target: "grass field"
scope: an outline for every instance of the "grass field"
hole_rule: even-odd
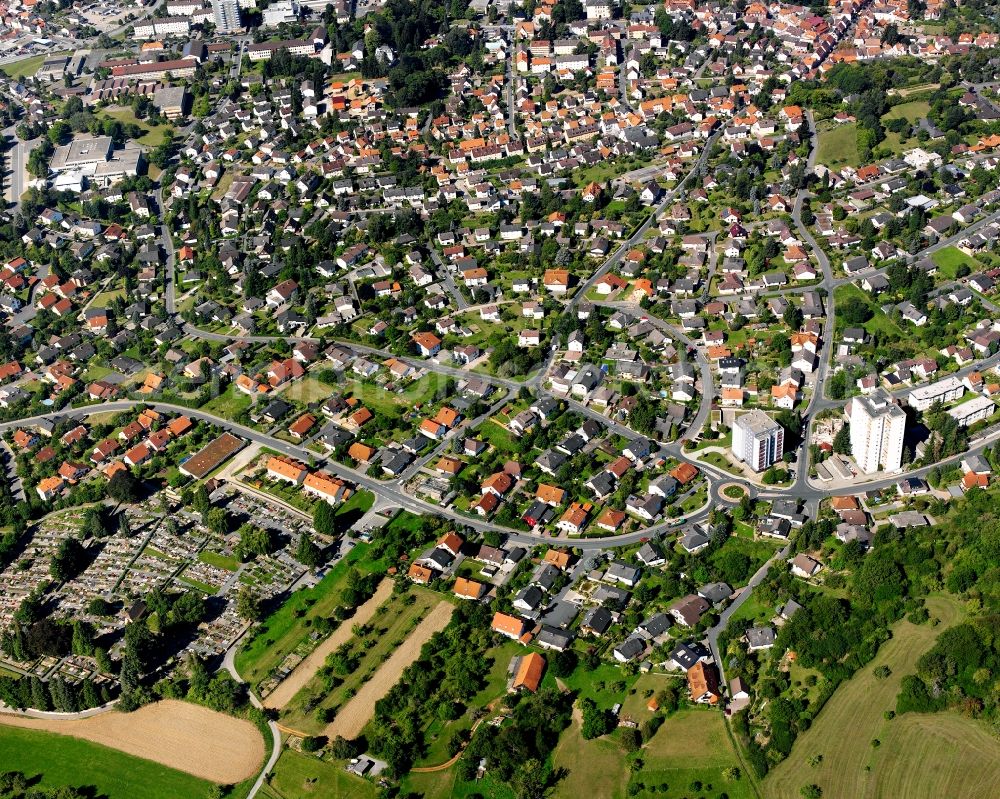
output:
[[[95,795],[112,799],[169,799],[207,796],[211,783],[175,770],[98,745],[66,736],[24,729],[0,727],[0,762],[4,771],[20,771],[31,777],[39,776],[41,787],[54,788],[62,786],[92,786]]]
[[[259,795],[271,799],[304,799],[308,797],[329,797],[333,799],[374,799],[377,794],[375,786],[366,780],[347,773],[340,763],[331,763],[285,748],[276,764],[268,781]]]
[[[465,782],[458,779],[457,768],[453,767],[443,771],[427,773],[408,774],[402,782],[404,795],[421,797],[423,799],[466,799],[472,797],[487,797],[491,799],[514,799],[515,794],[509,786],[487,775],[482,781]]]
[[[236,389],[235,385],[230,385],[219,395],[213,398],[200,409],[206,412],[233,421],[252,404],[252,400],[248,395]]]
[[[255,637],[242,647],[236,656],[236,666],[243,679],[254,684],[271,673],[283,659],[308,637],[313,619],[322,616],[330,616],[339,603],[341,591],[347,584],[346,578],[353,567],[363,571],[376,571],[381,564],[374,564],[363,559],[368,546],[360,543],[313,588],[297,591],[263,621]]]
[[[381,387],[354,381],[347,381],[344,388],[366,406],[373,410],[389,416],[397,416],[402,412],[433,401],[435,397],[445,395],[447,379],[435,373],[430,373],[415,381],[399,392],[391,392]]]
[[[124,289],[115,289],[117,290],[104,291],[98,294],[93,301],[93,307],[98,308],[106,307],[110,303],[117,298],[124,298],[125,294]]]
[[[375,497],[373,493],[364,489],[360,489],[350,496],[347,501],[338,506],[335,515],[338,517],[360,517],[374,506]]]
[[[605,799],[618,799],[624,796],[627,779],[627,764],[624,750],[611,735],[589,741],[582,737],[578,710],[570,727],[564,730],[553,753],[553,764],[555,769],[564,769],[566,776],[557,783],[551,795],[555,799],[574,799],[587,796],[601,797]]]
[[[43,54],[22,59],[2,66],[3,71],[11,78],[20,78],[31,77],[39,70],[46,59],[51,56]],[[53,57],[58,54],[54,53],[50,55]]]
[[[930,256],[943,276],[949,279],[955,279],[957,269],[963,265],[968,266],[973,273],[982,269],[982,265],[975,259],[967,255],[952,245],[936,251]]]
[[[307,405],[313,403],[323,401],[332,395],[335,389],[313,376],[309,376],[304,379],[289,383],[287,389],[282,392],[282,397],[289,401],[296,401]]]
[[[593,699],[600,707],[610,709],[615,703],[624,702],[628,695],[629,689],[637,682],[636,675],[627,675],[623,669],[610,663],[603,663],[591,671],[579,668],[568,677],[560,681],[570,690],[578,694],[577,699],[588,698]],[[545,680],[550,680],[549,674],[546,674]]]
[[[491,420],[487,420],[476,429],[476,436],[490,444],[499,451],[505,453],[512,453],[518,451],[516,440],[513,434],[506,428],[498,424]]]
[[[240,567],[240,562],[235,558],[211,551],[205,550],[198,554],[199,560],[209,565],[229,571],[235,571]]]
[[[904,337],[903,332],[895,322],[879,309],[863,291],[855,285],[848,283],[836,287],[834,291],[835,304],[841,304],[852,298],[860,299],[868,305],[874,311],[874,316],[865,323],[864,327],[868,333],[882,332]],[[840,329],[849,326],[845,321],[837,320],[837,328]]]
[[[645,764],[633,781],[644,786],[635,795],[641,797],[659,796],[674,799],[696,795],[717,796],[723,791],[732,799],[751,799],[755,795],[746,775],[735,781],[724,780],[723,772],[730,767],[740,768],[740,763],[725,730],[723,718],[719,711],[700,707],[686,707],[670,716],[643,749],[640,755]],[[702,784],[700,791],[693,791],[691,786],[696,781]]]
[[[911,123],[915,123],[918,119],[926,117],[929,110],[929,103],[922,101],[912,101],[896,105],[881,118],[885,121],[900,118],[905,118]],[[887,130],[885,140],[879,144],[879,148],[885,148],[896,154],[919,145],[918,141],[914,138],[907,138],[905,145],[901,140],[900,135]]]
[[[857,132],[856,123],[852,122],[818,130],[818,152],[817,157],[819,162],[831,167],[848,165],[857,166],[859,162],[859,156],[857,146]]]
[[[893,708],[902,678],[913,672],[917,659],[932,646],[941,631],[961,618],[961,608],[951,598],[937,597],[928,600],[928,608],[943,624],[914,625],[904,620],[895,625],[892,638],[881,647],[875,659],[839,688],[820,713],[810,729],[797,739],[789,758],[777,766],[763,783],[765,795],[774,799],[797,798],[803,784],[819,784],[825,799],[856,799],[860,797],[905,797],[912,799],[950,798],[997,795],[1000,790],[1000,744],[977,722],[950,714],[906,715],[887,722],[882,713]],[[872,670],[884,664],[892,670],[889,678],[876,681]],[[807,764],[817,755],[822,755],[822,762],[814,767]],[[873,738],[882,741],[877,749],[871,745]]]
[[[168,132],[174,129],[168,125],[151,125],[144,120],[138,120],[131,107],[117,107],[113,106],[104,110],[104,114],[125,124],[135,124],[144,130],[142,134],[136,141],[140,144],[152,148],[162,143]]]
[[[323,687],[325,679],[319,675],[314,676],[294,697],[281,714],[281,723],[291,728],[317,734],[322,732],[327,723],[317,721],[313,712],[304,707],[315,694],[324,696],[315,708],[341,708],[379,668],[417,624],[440,599],[438,595],[428,590],[415,588],[407,595],[392,596],[378,608],[368,625],[372,630],[370,635],[360,639],[353,635],[347,641],[360,657],[356,668],[344,677],[343,682],[332,690],[324,693]],[[416,600],[408,604],[408,596]]]

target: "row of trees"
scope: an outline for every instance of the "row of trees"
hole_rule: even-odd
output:
[[[36,675],[20,678],[0,677],[0,698],[7,706],[19,709],[30,708],[45,711],[54,711],[71,713],[100,706],[114,699],[113,683],[105,681],[98,683],[89,678],[76,683],[70,683],[59,677],[44,681]]]

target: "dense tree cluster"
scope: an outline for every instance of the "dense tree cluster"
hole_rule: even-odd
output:
[[[483,686],[491,664],[482,655],[494,635],[490,630],[491,611],[486,605],[465,603],[456,608],[451,620],[443,631],[434,635],[421,651],[421,657],[405,670],[396,684],[386,696],[377,702],[371,726],[372,734],[368,744],[376,754],[385,759],[394,773],[403,775],[426,747],[425,733],[427,717],[452,718],[466,706]],[[496,729],[484,724],[483,729]]]
[[[485,757],[487,769],[499,780],[512,786],[517,797],[525,799],[542,796],[552,777],[550,768],[546,765],[562,731],[570,722],[572,696],[552,689],[544,689],[535,694],[520,697],[512,712],[512,718],[501,726],[481,725],[460,761],[461,775],[467,778],[474,776],[478,760]]]

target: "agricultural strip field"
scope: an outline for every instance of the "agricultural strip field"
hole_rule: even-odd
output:
[[[84,719],[64,720],[29,718],[0,713],[0,723],[13,727],[56,733],[102,745],[210,781],[223,784],[239,783],[258,772],[265,755],[264,741],[254,724],[193,704],[175,700],[167,700],[142,707],[133,713],[107,712]]]
[[[952,599],[937,597],[928,600],[928,610],[943,622],[936,626],[901,621],[893,628],[893,637],[881,647],[875,659],[840,687],[819,714],[812,727],[797,740],[788,759],[777,766],[763,783],[765,795],[779,799],[799,797],[802,785],[815,783],[822,788],[824,799],[857,799],[865,797],[906,797],[912,799],[979,797],[1000,794],[1000,743],[977,722],[948,712],[930,715],[908,714],[886,721],[883,712],[894,708],[902,677],[913,673],[918,658],[931,647],[942,630],[960,620],[961,610]],[[890,677],[877,681],[872,671],[883,664],[891,669]],[[823,758],[817,766],[808,765],[818,754]],[[871,745],[877,738],[881,746]]]
[[[39,778],[39,787],[52,789],[67,786],[93,788],[95,796],[111,799],[175,799],[179,797],[201,797],[209,795],[210,783],[177,770],[77,738],[31,729],[0,726],[0,762],[3,771],[20,771],[30,779]]]
[[[424,644],[436,633],[444,629],[450,620],[454,607],[450,602],[441,601],[382,665],[371,680],[366,683],[344,707],[324,732],[330,740],[339,735],[349,739],[356,738],[371,718],[376,702],[387,694],[399,679],[404,669],[416,660]]]
[[[413,588],[382,603],[368,623],[346,619],[347,637],[328,656],[309,682],[296,693],[281,713],[281,723],[289,729],[318,735],[367,680],[373,678],[396,648],[400,646],[439,601],[440,596],[424,588]]]
[[[254,686],[275,670],[284,658],[309,636],[314,619],[331,616],[339,604],[342,590],[348,586],[347,578],[352,568],[367,573],[381,569],[381,564],[370,562],[364,558],[369,545],[359,544],[342,560],[313,588],[296,591],[264,620],[253,637],[237,652],[235,664],[242,678]]]
[[[375,614],[378,609],[392,594],[393,584],[390,579],[382,579],[374,595],[357,609],[353,617],[345,621],[283,680],[274,691],[265,698],[264,703],[265,708],[279,709],[284,708],[301,689],[307,685],[324,663],[328,655],[351,638],[353,626],[366,624]]]

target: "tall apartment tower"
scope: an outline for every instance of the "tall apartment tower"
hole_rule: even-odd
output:
[[[784,431],[782,426],[761,410],[755,409],[737,418],[733,425],[732,451],[737,458],[758,472],[766,470],[783,456]]]
[[[212,0],[216,30],[220,33],[229,33],[239,30],[242,26],[238,0]]]
[[[880,390],[868,396],[857,397],[852,400],[850,418],[850,435],[852,454],[860,470],[867,474],[882,470],[897,471],[901,468],[906,414],[884,391]]]

